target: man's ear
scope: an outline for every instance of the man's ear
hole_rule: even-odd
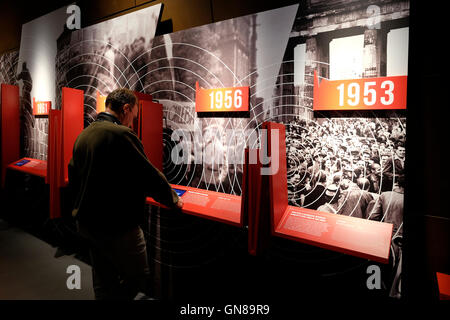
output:
[[[124,105],[122,109],[122,113],[125,113],[125,110],[130,111],[131,111],[130,107],[130,103],[129,105],[128,103]]]

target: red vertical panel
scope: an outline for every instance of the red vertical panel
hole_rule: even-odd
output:
[[[137,119],[134,120],[133,125],[133,129],[137,134],[139,138],[142,136],[142,103],[143,102],[139,101],[138,106],[138,115]]]
[[[83,129],[84,125],[83,116],[84,118],[84,92],[81,90],[69,88],[62,88],[62,128],[63,132],[62,149],[62,154],[61,163],[63,172],[61,186],[67,185],[68,180],[68,165],[71,158],[74,144],[76,139]]]
[[[52,169],[54,167],[55,145],[55,140],[54,125],[55,127],[54,118],[56,113],[61,112],[58,110],[54,110],[50,109],[49,112],[48,136],[47,147],[47,173],[45,179],[45,183],[50,185],[50,181],[53,174]]]
[[[134,92],[134,93],[140,102],[141,101],[143,100],[152,101],[152,96],[150,94],[146,94],[139,92]]]
[[[265,122],[262,127],[267,130],[267,142],[265,145],[268,155],[271,159],[270,166],[274,166],[274,161],[278,161],[278,170],[269,175],[270,198],[271,202],[271,211],[272,233],[280,222],[288,205],[287,180],[286,146],[285,139],[285,126],[282,124],[271,122]],[[278,139],[274,140],[271,138],[276,138],[276,135],[272,135],[273,130],[278,132]],[[272,148],[274,152],[272,153]]]
[[[161,171],[163,170],[163,115],[162,104],[154,103],[147,100],[141,100],[142,107],[141,112],[142,112],[141,127],[141,140],[144,146],[145,153],[152,164]]]
[[[249,151],[255,153],[257,157],[255,164],[249,163],[248,167],[249,201],[248,246],[248,252],[252,255],[258,255],[264,252],[268,247],[271,233],[270,224],[271,214],[270,193],[268,177],[261,174],[262,164],[259,155],[259,149]]]
[[[138,99],[138,104],[139,110],[138,117],[133,122],[132,128],[135,133],[141,138],[142,136],[142,131],[141,133],[142,127],[142,111],[141,113],[142,107],[142,101],[152,101],[152,96],[148,94],[145,94],[140,92],[134,91],[134,93]]]
[[[3,84],[1,84],[1,159],[1,178],[2,186],[4,186],[5,172],[8,164],[19,159],[20,153],[20,119],[19,112],[20,114],[19,97],[19,90],[18,86]]]
[[[249,216],[249,209],[251,198],[249,194],[250,189],[251,191],[251,187],[249,184],[249,152],[248,148],[246,148],[244,154],[244,159],[243,172],[242,183],[241,206],[241,211],[240,224],[243,225],[250,225],[248,224]]]
[[[438,283],[439,297],[440,300],[450,300],[450,276],[446,274],[438,272],[436,272],[437,282]]]
[[[132,124],[131,128],[140,138],[141,132],[141,128],[140,127],[142,114],[141,116],[141,106],[142,108],[140,101],[138,104],[138,114],[137,118],[134,119]]]
[[[55,168],[59,168],[58,161],[61,148],[61,137],[62,133],[61,128],[61,110],[55,110],[51,109],[49,112],[49,119],[48,142],[47,169],[46,182],[47,184],[54,183],[55,176],[58,174],[59,176],[59,169],[56,170]]]
[[[49,185],[50,192],[49,197],[49,203],[50,219],[61,217],[60,192],[62,169],[62,163],[61,159],[62,147],[62,110],[50,110],[49,117],[49,131],[48,150],[47,173],[46,181]]]
[[[259,248],[258,244],[259,236],[262,230],[260,230],[261,214],[260,208],[261,196],[261,177],[260,172],[261,166],[259,161],[256,163],[249,163],[250,155],[249,157],[249,152],[254,152],[258,153],[259,150],[251,150],[245,149],[245,160],[247,171],[246,173],[244,170],[245,192],[243,187],[243,194],[242,201],[247,203],[246,208],[248,215],[248,252],[253,255],[257,255]]]

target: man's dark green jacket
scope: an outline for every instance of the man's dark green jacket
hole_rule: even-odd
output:
[[[69,185],[74,199],[72,215],[84,226],[100,232],[111,233],[118,233],[126,231],[143,222],[145,206],[145,197],[150,196],[161,203],[173,208],[178,200],[178,196],[171,188],[163,174],[151,164],[145,154],[142,143],[131,129],[120,124],[117,118],[107,113],[100,113],[95,121],[82,131],[76,140],[73,150],[73,157],[69,164]]]

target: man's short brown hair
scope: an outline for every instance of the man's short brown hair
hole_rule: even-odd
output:
[[[121,88],[115,90],[108,94],[108,95],[105,102],[105,106],[110,108],[113,112],[119,113],[122,109],[123,105],[128,104],[132,107],[136,104],[138,99],[137,98],[133,91],[130,90],[125,88]]]

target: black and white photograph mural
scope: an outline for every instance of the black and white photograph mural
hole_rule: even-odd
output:
[[[56,60],[56,85],[59,95],[57,100],[60,101],[61,87],[68,87],[83,90],[85,94],[85,117],[84,122],[86,126],[95,119],[97,95],[105,96],[110,92],[119,87],[126,87],[139,92],[143,92],[144,84],[144,76],[147,72],[147,64],[150,58],[150,49],[155,33],[161,10],[161,4],[152,6],[78,30],[72,31],[66,29],[64,33],[60,35],[57,41],[58,49]]]
[[[17,79],[17,75],[16,73],[19,55],[19,51],[12,51],[7,53],[0,55],[0,83],[10,84],[12,85],[16,85]]]
[[[374,2],[369,5],[364,1],[333,2],[317,1],[310,4],[311,14],[306,17],[305,12],[299,11],[292,29],[274,94],[275,101],[271,116],[274,120],[286,124],[287,138],[289,204],[316,210],[394,224],[391,251],[391,277],[385,284],[391,297],[401,297],[401,268],[405,169],[406,113],[396,112],[353,111],[344,113],[312,111],[314,72],[322,79],[340,80],[395,76],[406,76],[408,69],[408,33],[409,1]],[[343,2],[352,3],[351,10]]]
[[[244,147],[251,145],[255,148],[259,129],[270,106],[263,104],[264,99],[270,96],[275,87],[276,73],[279,69],[291,26],[297,9],[297,5],[237,18],[157,37],[151,51],[150,70],[145,79],[145,92],[164,105],[165,126],[164,131],[165,154],[164,169],[171,183],[186,185],[199,188],[240,195],[242,178]],[[250,86],[250,103],[252,107],[249,118],[200,118],[195,111],[195,92],[196,82],[203,88]],[[177,163],[175,153],[183,153],[183,160]]]
[[[17,71],[17,84],[19,85],[21,106],[21,148],[22,156],[43,160],[47,160],[48,122],[48,116],[38,116],[33,115],[33,101],[50,101],[52,109],[57,109],[57,103],[55,97],[55,59],[57,52],[56,40],[63,31],[65,27],[67,18],[66,7],[61,8],[27,23],[22,26],[21,38]]]

